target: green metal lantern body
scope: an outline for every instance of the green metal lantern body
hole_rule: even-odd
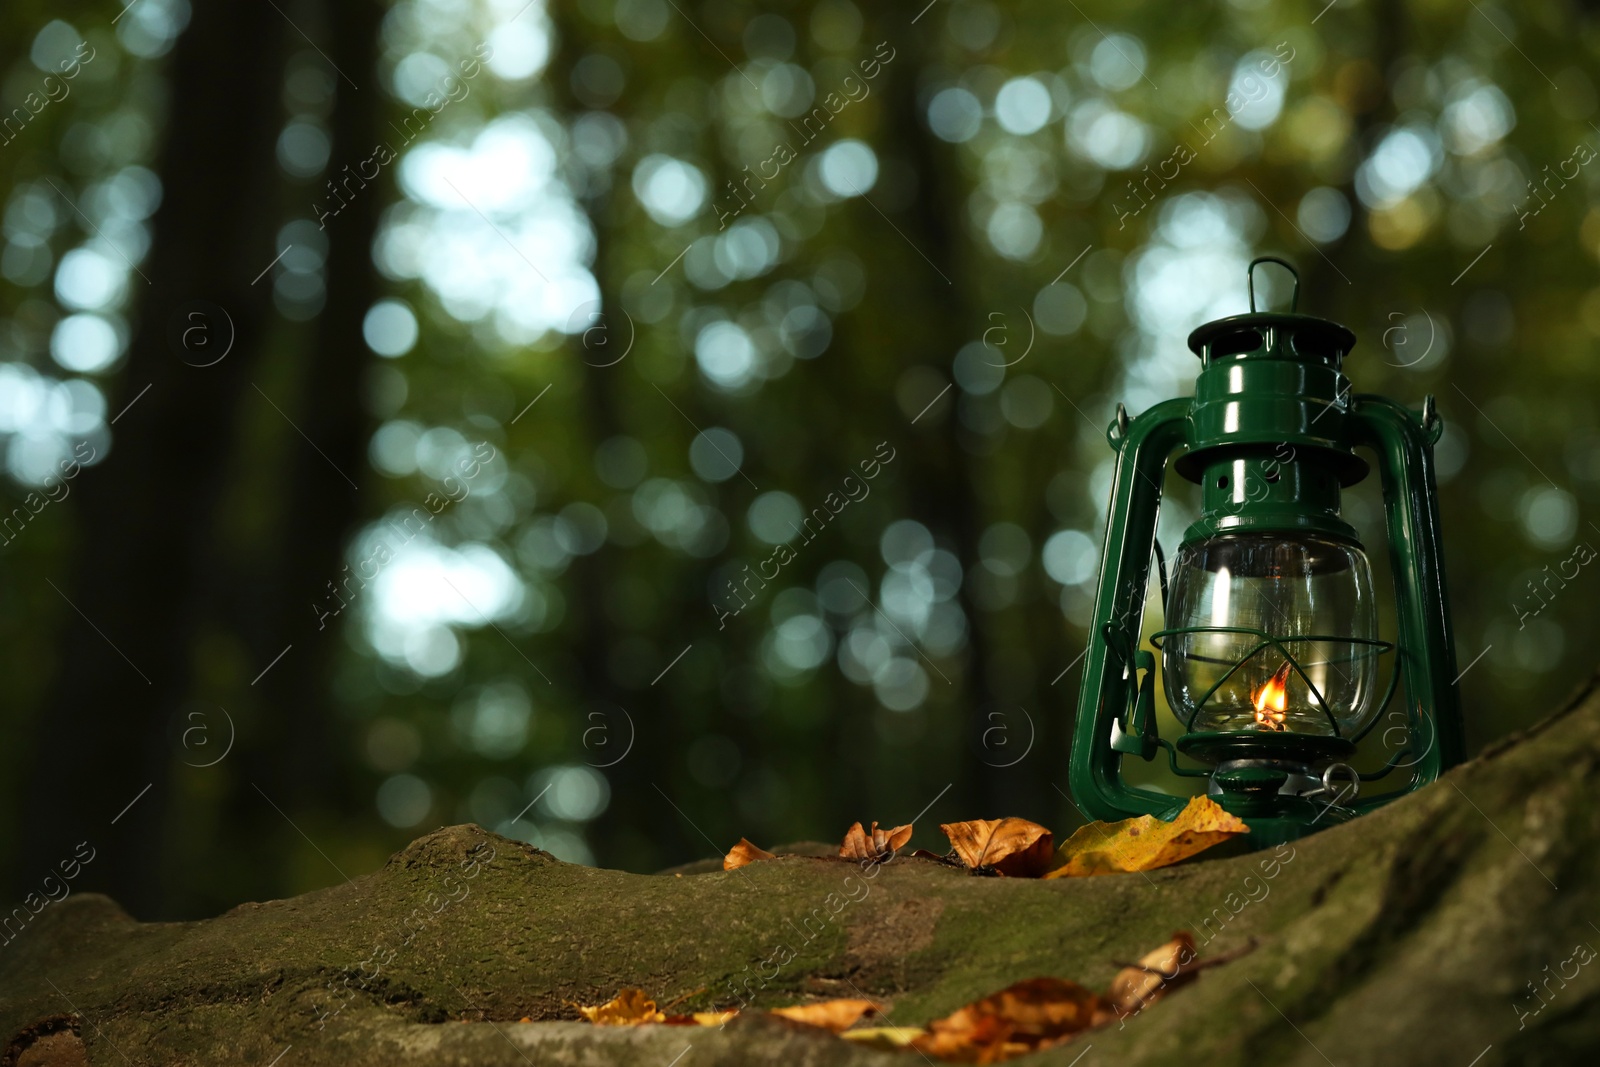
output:
[[[1380,396],[1353,396],[1341,365],[1356,339],[1344,326],[1311,316],[1253,311],[1198,327],[1188,341],[1203,363],[1193,398],[1166,401],[1130,421],[1121,411],[1107,432],[1117,463],[1070,767],[1073,794],[1085,815],[1105,821],[1149,814],[1171,819],[1188,798],[1136,787],[1123,780],[1124,758],[1154,759],[1164,748],[1174,774],[1207,778],[1211,798],[1249,823],[1257,847],[1285,841],[1361,813],[1433,780],[1463,757],[1453,644],[1445,591],[1432,451],[1442,429],[1430,397],[1421,415]],[[1202,485],[1202,513],[1176,552],[1171,587],[1162,573],[1166,628],[1154,634],[1170,706],[1187,730],[1174,744],[1156,732],[1155,652],[1139,647],[1164,472],[1170,460],[1179,474]],[[1340,517],[1340,491],[1367,476],[1361,445],[1378,455],[1393,567],[1398,645],[1379,640],[1370,568],[1354,529]],[[1394,696],[1402,681],[1404,730],[1391,711],[1383,738],[1393,754],[1382,771],[1360,776],[1346,764]],[[1399,769],[1410,773],[1404,790],[1357,800],[1360,781],[1385,777]]]

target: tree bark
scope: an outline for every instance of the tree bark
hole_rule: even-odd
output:
[[[836,1039],[787,1029],[750,1013],[723,1031],[576,1025],[569,1002],[597,1003],[634,984],[683,1011],[735,1006],[744,995],[760,1008],[843,994],[883,1000],[892,1025],[918,1025],[1022,978],[1053,974],[1104,990],[1119,966],[1183,928],[1194,932],[1202,958],[1257,945],[1136,1017],[1036,1057],[1065,1067],[1093,1043],[1098,1062],[1125,1064],[1566,1064],[1600,1047],[1600,965],[1569,971],[1577,945],[1600,945],[1591,906],[1600,878],[1600,692],[1593,681],[1563,711],[1377,813],[1299,840],[1286,850],[1196,861],[1151,873],[1045,881],[971,877],[932,861],[898,857],[871,877],[847,862],[793,854],[731,872],[640,875],[572,866],[469,825],[423,836],[372,874],[291,900],[243,905],[211,921],[141,926],[101,895],[73,895],[24,923],[0,952],[0,1029],[18,1058],[51,1027],[74,1031],[92,1062],[245,1064],[268,1062],[292,1045],[296,1063],[665,1063],[691,1045],[699,1062],[891,1063]],[[762,966],[782,945],[794,951],[788,964]]]

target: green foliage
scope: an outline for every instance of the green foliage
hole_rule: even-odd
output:
[[[377,424],[344,573],[302,576],[330,593],[294,612],[319,627],[271,639],[250,634],[252,606],[207,609],[191,651],[190,697],[238,716],[240,753],[294,760],[251,680],[285,642],[334,656],[331,782],[288,814],[342,869],[363,868],[422,828],[471,819],[569,856],[640,871],[719,851],[735,839],[833,838],[855,818],[906,821],[939,796],[933,818],[1017,815],[1066,826],[1065,759],[1111,467],[1102,432],[1120,400],[1135,412],[1190,389],[1196,366],[1181,339],[1205,318],[1245,310],[1243,263],[1269,252],[1299,264],[1302,309],[1349,324],[1362,340],[1347,368],[1358,390],[1437,399],[1449,427],[1439,462],[1450,586],[1472,747],[1526,724],[1589,665],[1593,572],[1546,585],[1545,571],[1594,540],[1600,465],[1592,350],[1600,319],[1594,18],[1577,10],[1427,3],[1161,5],[937,2],[928,6],[584,0],[575,5],[413,0],[387,11],[378,70],[335,72],[296,35],[268,137],[279,143],[281,203],[240,203],[315,246],[318,215],[335,205],[315,148],[357,92],[385,93],[393,159],[370,188],[344,185],[345,198],[386,198],[372,260],[395,304],[370,319],[364,412]],[[75,373],[50,353],[66,305],[58,266],[97,233],[56,201],[47,226],[28,219],[54,182],[93,208],[156,167],[171,65],[109,23],[115,11],[18,5],[0,11],[0,103],[9,109],[39,77],[28,50],[50,19],[68,20],[98,51],[74,89],[0,150],[7,242],[0,315],[0,421],[11,476],[0,491],[10,513],[42,478],[24,455],[19,393],[78,380],[83,422],[49,440],[118,443],[110,420],[139,390],[114,361]],[[172,762],[177,896],[193,908],[329,882],[335,873],[288,825],[269,847],[294,859],[275,883],[210,805],[250,789],[236,758],[203,770],[178,741],[147,758]],[[5,731],[22,733],[39,713],[68,606],[49,586],[73,561],[73,505],[50,505],[4,551]],[[260,404],[240,407],[230,481],[208,543],[246,574],[297,505],[283,469],[307,442]],[[318,367],[300,360],[325,280],[290,254],[259,283],[278,287],[258,388],[279,398]],[[123,333],[144,314],[142,283],[107,253],[120,287],[96,311]],[[1348,500],[1353,522],[1381,546],[1380,498],[1365,485]],[[1160,534],[1169,554],[1195,503],[1175,480]],[[149,243],[149,223],[104,205],[111,242]],[[434,516],[409,540],[394,525],[418,506]],[[7,782],[40,754],[5,745]],[[326,14],[291,12],[321,46]]]

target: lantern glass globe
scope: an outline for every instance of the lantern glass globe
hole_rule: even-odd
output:
[[[1377,616],[1370,563],[1360,546],[1318,535],[1302,533],[1237,533],[1199,539],[1182,545],[1174,562],[1166,626],[1175,631],[1163,644],[1165,688],[1172,710],[1191,732],[1253,731],[1354,737],[1373,716],[1378,673]]]

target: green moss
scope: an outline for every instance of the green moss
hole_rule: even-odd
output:
[[[687,1009],[864,995],[884,1000],[894,1024],[919,1024],[1022,978],[1052,974],[1104,989],[1119,966],[1184,928],[1194,931],[1205,955],[1258,946],[1126,1023],[1091,1035],[1097,1062],[1126,1064],[1427,1063],[1465,1065],[1492,1043],[1520,1063],[1563,1062],[1556,1053],[1599,1043],[1600,963],[1585,968],[1521,1031],[1514,1006],[1579,940],[1600,944],[1588,914],[1600,877],[1600,702],[1592,698],[1522,739],[1454,772],[1447,780],[1374,814],[1300,841],[1267,877],[1262,854],[1200,860],[1154,873],[1047,881],[971,877],[935,862],[902,857],[868,878],[854,863],[789,855],[730,872],[644,876],[572,866],[469,825],[421,837],[371,875],[290,900],[247,904],[205,922],[139,925],[103,896],[78,896],[48,909],[0,953],[0,1026],[8,1036],[75,1005],[93,1062],[246,1064],[267,1062],[292,1043],[297,1064],[462,1063],[667,1063],[692,1039],[696,1062],[868,1063],[894,1058],[750,1016],[725,1030],[611,1029],[515,1021],[574,1019],[570,1002],[597,1002],[632,984]],[[1082,1049],[1075,1045],[1041,1054],[1040,1062],[1070,1063]]]

